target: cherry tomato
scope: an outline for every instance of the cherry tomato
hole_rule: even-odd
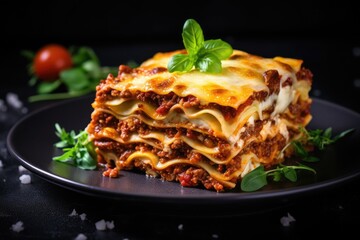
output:
[[[44,81],[53,81],[59,78],[59,75],[61,71],[72,67],[73,64],[70,52],[63,46],[58,44],[51,44],[43,46],[35,55],[34,60],[34,69],[36,76],[40,79]]]

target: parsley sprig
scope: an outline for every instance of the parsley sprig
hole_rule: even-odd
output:
[[[264,166],[261,165],[250,172],[244,176],[241,182],[241,190],[249,192],[258,190],[268,184],[267,177],[273,177],[273,181],[278,182],[285,177],[287,179],[293,182],[297,182],[297,170],[305,170],[310,171],[316,174],[316,171],[312,168],[299,163],[299,165],[285,166],[287,165],[280,164],[274,169],[265,170]],[[288,145],[292,145],[297,156],[301,158],[304,162],[315,162],[320,161],[320,159],[311,155],[306,149],[305,145],[311,145],[320,150],[324,150],[328,145],[334,143],[338,140],[354,130],[355,129],[348,129],[333,137],[332,136],[332,128],[330,127],[324,130],[320,129],[312,130],[307,130],[304,128],[299,129],[304,133],[304,137],[298,140],[293,141]]]
[[[95,169],[97,166],[96,155],[93,144],[88,138],[88,133],[84,130],[82,130],[77,133],[72,129],[69,133],[57,123],[55,124],[56,134],[60,139],[60,142],[55,143],[55,147],[63,150],[63,154],[59,156],[54,157],[53,160],[67,163],[78,167],[82,169],[91,170]]]
[[[332,128],[330,127],[324,130],[320,129],[312,130],[306,130],[305,128],[301,128],[301,130],[305,133],[307,141],[311,144],[315,146],[320,150],[324,150],[326,146],[331,144],[335,142],[349,133],[355,130],[356,129],[349,129],[345,131],[342,132],[334,137],[332,137]]]
[[[220,39],[210,40],[204,40],[203,32],[198,22],[193,19],[188,19],[185,23],[183,27],[182,37],[184,45],[187,51],[187,54],[177,54],[172,57],[168,63],[168,71],[171,72],[179,71],[180,72],[187,72],[191,71],[194,67],[202,72],[215,73],[219,73],[222,71],[222,67],[221,60],[227,59],[232,54],[233,50],[230,44]]]
[[[304,133],[304,137],[298,140],[292,142],[296,155],[300,157],[303,161],[308,162],[316,162],[320,160],[319,158],[310,155],[310,154],[306,149],[306,145],[314,146],[316,148],[322,151],[329,145],[336,142],[338,140],[353,131],[355,129],[348,129],[333,137],[332,134],[332,129],[333,128],[329,127],[324,130],[322,129],[308,130],[304,128],[299,129]]]

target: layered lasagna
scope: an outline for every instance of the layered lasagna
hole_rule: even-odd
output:
[[[135,68],[124,65],[119,66],[118,76],[110,75],[97,86],[91,121],[87,127],[87,131],[96,148],[99,163],[107,167],[103,174],[115,178],[120,170],[132,170],[169,181],[178,181],[182,186],[203,188],[220,192],[236,188],[243,176],[260,165],[269,168],[282,162],[292,154],[291,142],[302,134],[299,129],[306,126],[311,119],[310,108],[312,101],[308,94],[312,83],[312,72],[303,67],[303,60],[279,57],[271,58],[260,57],[235,49],[229,59],[222,60],[222,73],[206,73],[195,70],[183,73],[178,72],[170,73],[167,69],[168,60],[175,54],[186,53],[186,49],[170,52],[158,53]]]

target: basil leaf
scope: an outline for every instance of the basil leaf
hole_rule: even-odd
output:
[[[33,76],[29,79],[28,84],[30,86],[35,86],[38,81],[38,79],[35,75]]]
[[[295,151],[295,152],[299,157],[304,158],[308,156],[308,153],[304,148],[301,143],[297,141],[293,141],[292,143],[294,147]]]
[[[281,172],[277,171],[273,173],[273,181],[278,182],[281,180],[281,176],[282,176]]]
[[[96,79],[100,79],[101,75],[101,69],[99,65],[94,61],[92,60],[88,60],[81,65],[82,69],[86,71],[90,78]]]
[[[195,67],[201,71],[202,72],[216,73],[220,73],[222,69],[221,62],[216,56],[210,53],[208,53],[206,54],[197,60],[196,64],[195,62]]]
[[[61,81],[59,80],[55,80],[57,81],[49,82],[40,82],[38,86],[37,85],[37,90],[39,94],[43,94],[52,92],[53,91],[58,88],[61,84]]]
[[[27,50],[23,50],[19,53],[26,58],[31,61],[35,58],[35,53],[33,51]]]
[[[337,141],[338,139],[343,137],[349,133],[355,130],[356,129],[349,129],[347,130],[342,132],[338,135],[333,138],[334,141]]]
[[[282,171],[285,177],[289,180],[293,182],[296,182],[297,180],[297,174],[294,168],[290,167],[283,167]]]
[[[191,70],[193,66],[193,61],[188,55],[182,54],[177,54],[172,57],[168,63],[168,65],[167,67],[169,72],[179,71],[180,72],[187,72]]]
[[[306,156],[302,158],[303,161],[308,162],[316,162],[320,161],[320,159],[314,156]]]
[[[328,128],[324,131],[323,136],[326,138],[331,138],[332,134],[332,128],[330,127]]]
[[[201,49],[199,54],[201,54],[201,51],[205,51],[206,53],[210,53],[214,55],[221,60],[222,60],[226,59],[230,57],[233,51],[233,49],[230,44],[227,43],[219,39],[215,40],[209,40],[205,41],[202,49]]]
[[[82,68],[73,68],[67,70],[61,71],[60,76],[60,78],[65,84],[69,90],[70,91],[76,91],[81,90],[87,87],[89,82],[87,77],[83,70],[80,69]]]
[[[241,182],[241,189],[244,191],[255,191],[261,188],[266,185],[267,185],[267,178],[266,173],[264,169],[264,166],[261,165],[250,172],[244,176]]]
[[[203,44],[204,43],[204,39],[203,32],[199,24],[193,19],[188,19],[185,23],[183,29],[182,36],[184,45],[189,55],[196,54]]]
[[[90,60],[94,61],[96,64],[100,66],[100,62],[94,51],[91,48],[87,47],[79,47],[76,52],[75,50],[72,56],[72,60],[75,66],[76,65],[80,65],[85,62],[85,61]]]
[[[183,29],[182,36],[184,45],[187,51],[187,59],[183,54],[181,57],[178,55],[174,55],[169,61],[167,66],[169,72],[179,71],[180,72],[186,72],[191,70],[193,66],[202,72],[216,73],[220,73],[222,69],[221,60],[228,58],[232,54],[233,50],[231,46],[227,43],[219,39],[214,40],[210,40],[204,41],[203,31],[198,23],[193,19],[188,19],[185,23]]]

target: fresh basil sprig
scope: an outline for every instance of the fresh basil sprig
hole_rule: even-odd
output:
[[[185,48],[187,50],[187,54],[177,54],[172,57],[168,63],[167,67],[169,72],[187,72],[193,69],[194,67],[202,72],[215,73],[219,73],[222,71],[222,67],[221,60],[226,59],[232,55],[233,49],[230,44],[220,39],[210,40],[204,40],[203,32],[199,24],[193,19],[188,19],[185,23],[183,27],[182,37]]]
[[[54,160],[67,163],[82,169],[91,170],[95,169],[97,167],[96,154],[93,144],[88,138],[88,133],[84,130],[80,131],[76,134],[74,130],[68,132],[57,123],[55,124],[56,134],[60,139],[60,142],[55,143],[55,147],[63,150],[63,154],[59,156],[53,157],[53,161]]]
[[[265,167],[261,165],[256,168],[244,176],[241,182],[241,190],[249,192],[258,190],[268,184],[267,178],[272,177],[274,182],[278,182],[284,177],[292,182],[297,182],[297,170],[306,170],[315,173],[317,172],[315,170],[307,166],[300,164],[296,166],[288,166],[280,164],[274,169],[265,171]]]

